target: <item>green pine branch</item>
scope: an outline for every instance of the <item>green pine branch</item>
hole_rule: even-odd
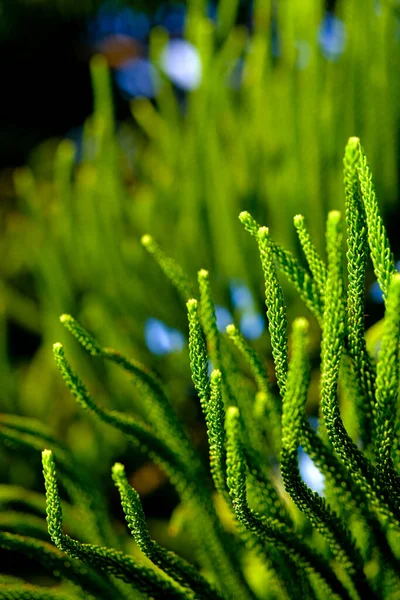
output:
[[[326,271],[326,265],[320,256],[308,230],[306,226],[304,216],[299,214],[294,217],[294,223],[302,249],[307,260],[308,265],[322,299],[324,295],[327,272]]]
[[[79,509],[83,523],[81,529],[87,540],[96,543],[109,543],[114,545],[118,544],[117,538],[110,524],[104,498],[96,484],[92,474],[81,468],[79,463],[65,446],[59,442],[43,423],[34,419],[0,414],[0,438],[5,443],[11,444],[28,457],[33,451],[39,454],[46,445],[51,447],[57,458],[62,477],[62,483],[71,499]],[[70,510],[68,510],[68,517],[72,516]]]
[[[216,443],[216,451],[220,452],[222,440],[224,439],[224,435],[221,425],[222,414],[221,413],[222,408],[219,397],[214,395],[212,400],[212,389],[208,373],[208,357],[206,344],[202,330],[200,320],[200,313],[197,299],[192,298],[187,303],[189,327],[189,357],[193,383],[199,397],[200,404],[205,418],[209,434],[210,445]],[[232,565],[226,564],[221,564],[221,568],[225,570],[225,584],[228,582],[233,592],[235,588],[235,583],[238,573],[234,574],[232,571]],[[224,467],[221,463],[221,456],[216,456],[218,473],[213,474],[218,476],[217,484],[221,491],[223,490],[221,478]],[[246,590],[247,586],[244,582],[240,582],[240,577],[236,584],[236,594],[243,594],[246,598]],[[218,383],[215,379],[218,375],[214,377],[214,386]],[[214,389],[219,395],[219,390]],[[248,589],[247,594],[252,593]]]
[[[345,331],[345,302],[344,285],[342,269],[342,240],[341,215],[337,211],[332,211],[328,216],[327,233],[328,273],[325,296],[324,322],[321,355],[321,407],[324,420],[329,439],[335,451],[352,476],[355,482],[370,498],[371,503],[378,512],[393,526],[399,526],[399,511],[392,499],[386,492],[378,474],[368,459],[357,447],[347,434],[340,413],[337,395],[337,390],[341,355],[343,350]]]
[[[235,325],[231,324],[226,327],[227,334],[246,361],[255,380],[258,390],[255,400],[253,410],[255,425],[258,429],[266,429],[268,440],[275,454],[279,454],[281,434],[281,404],[279,399],[274,395],[266,369],[260,357],[247,342],[244,337]],[[267,424],[266,428],[264,424]]]
[[[229,378],[225,377],[225,369],[227,362],[227,356],[224,361],[221,340],[221,335],[218,330],[214,303],[212,298],[209,274],[205,269],[201,269],[198,274],[198,279],[200,295],[200,316],[202,328],[204,332],[209,357],[214,368],[221,372],[223,391],[223,398],[226,398],[225,403],[232,403],[236,402],[234,391]]]
[[[282,398],[285,394],[286,382],[286,376],[288,368],[288,361],[287,324],[285,304],[281,287],[277,278],[274,261],[274,253],[268,228],[262,226],[258,232],[258,244],[264,276],[265,286],[265,303],[267,308],[268,326],[271,339],[272,353],[274,361],[277,381]]]
[[[78,560],[71,561],[69,557],[64,553],[48,542],[25,536],[0,531],[0,547],[21,557],[21,555],[38,563],[45,569],[58,573],[60,577],[71,582],[77,587],[99,599],[104,600],[117,596],[118,590],[112,581],[104,574]]]
[[[348,245],[347,258],[348,285],[347,298],[348,350],[354,369],[354,376],[358,381],[362,394],[357,394],[355,400],[358,406],[358,415],[360,422],[360,434],[363,442],[366,447],[374,440],[373,417],[375,398],[375,385],[376,371],[366,347],[364,318],[365,310],[364,305],[366,268],[368,255],[368,228],[359,179],[359,169],[361,165],[362,156],[358,138],[350,138],[345,150],[344,161],[344,182],[346,201],[347,244]]]
[[[381,479],[387,486],[393,495],[400,497],[400,476],[397,474],[393,460],[394,441],[396,432],[396,422],[398,418],[398,406],[400,375],[399,371],[400,365],[399,357],[400,337],[400,274],[394,274],[388,289],[383,335],[377,363],[376,392],[376,457],[377,467],[380,472]]]
[[[114,481],[120,494],[123,509],[128,526],[138,546],[153,563],[181,585],[185,589],[194,591],[193,598],[197,600],[221,600],[222,596],[199,574],[198,570],[174,553],[163,548],[151,539],[148,529],[139,495],[128,483],[123,465],[116,463],[112,471]]]
[[[278,266],[293,285],[305,304],[318,320],[321,321],[323,309],[322,306],[322,299],[316,283],[310,275],[301,265],[291,252],[287,251],[270,238],[270,245],[273,251],[274,257]],[[258,240],[260,226],[248,212],[245,211],[239,214],[239,219],[249,233]]]
[[[360,154],[359,164],[357,166],[358,175],[364,207],[368,233],[368,241],[373,265],[376,277],[383,294],[386,301],[391,278],[395,270],[394,260],[387,234],[381,217],[374,187],[371,173],[367,158],[357,138],[351,138],[349,144],[357,147],[357,150]]]
[[[56,343],[53,347],[56,364],[65,382],[77,401],[84,409],[98,417],[103,421],[115,427],[132,439],[138,448],[145,448],[151,458],[163,467],[180,490],[184,489],[186,485],[186,479],[184,475],[187,471],[186,466],[175,452],[155,435],[147,425],[138,419],[116,411],[111,411],[96,403],[79,377],[72,369],[65,356],[64,350],[61,344]]]
[[[22,584],[0,584],[0,599],[3,600],[79,600],[79,596],[71,596],[70,592],[50,588],[44,588],[26,583]]]
[[[59,320],[88,353],[113,363],[122,368],[133,378],[133,382],[141,393],[141,402],[145,409],[146,420],[151,427],[157,428],[158,437],[178,455],[185,462],[188,469],[201,469],[197,455],[183,425],[178,418],[169,401],[157,376],[146,367],[137,361],[127,357],[112,348],[103,348],[92,335],[87,332],[71,315],[62,315]]]
[[[159,265],[166,276],[170,279],[181,295],[182,299],[186,302],[195,295],[194,291],[194,287],[189,279],[180,266],[171,258],[167,256],[150,235],[147,234],[142,237],[141,242],[144,247]]]
[[[363,571],[363,563],[361,555],[343,522],[320,495],[314,492],[302,481],[298,465],[297,455],[301,437],[300,433],[309,382],[309,368],[307,354],[307,341],[308,322],[302,317],[294,321],[292,338],[293,344],[292,356],[287,379],[287,391],[283,402],[282,433],[281,471],[284,484],[287,491],[291,496],[296,504],[306,515],[314,527],[326,538],[335,558],[342,563],[349,574],[360,597],[374,597],[374,592],[369,586]]]
[[[297,566],[315,574],[321,581],[330,594],[336,594],[340,598],[351,598],[346,589],[338,579],[325,561],[310,548],[303,543],[300,538],[284,525],[280,524],[276,519],[261,517],[251,510],[247,502],[246,479],[247,466],[242,446],[242,437],[239,410],[235,407],[230,407],[226,416],[227,444],[227,481],[235,514],[239,522],[263,543],[272,545],[293,560]]]
[[[203,560],[219,579],[222,586],[228,584],[245,598],[248,594],[246,585],[241,576],[232,565],[233,556],[230,557],[223,539],[208,492],[208,487],[196,464],[191,468],[174,449],[157,437],[149,427],[138,419],[119,412],[106,409],[94,401],[83,383],[71,367],[66,359],[63,348],[61,344],[54,344],[54,354],[56,363],[67,385],[80,405],[86,410],[97,416],[103,421],[115,427],[130,438],[139,449],[145,449],[151,459],[162,468],[176,488],[182,499],[192,505],[199,514],[198,522],[193,524],[196,539],[199,543],[198,550]],[[200,366],[199,376],[204,378],[204,372]],[[209,389],[208,377],[205,382]],[[202,535],[207,531],[207,536]]]
[[[46,491],[47,517],[48,529],[52,540],[57,547],[72,557],[81,560],[91,566],[114,576],[128,584],[132,584],[134,588],[143,593],[148,594],[155,598],[161,599],[167,597],[176,600],[193,600],[193,593],[188,593],[179,585],[161,572],[157,572],[137,563],[132,557],[114,549],[90,544],[84,544],[63,533],[63,518],[61,504],[58,490],[56,469],[52,453],[48,450],[44,450],[42,454],[43,472]]]
[[[206,420],[210,460],[210,468],[216,490],[224,496],[226,492],[225,474],[226,470],[225,433],[224,425],[225,417],[224,406],[222,396],[222,377],[221,373],[218,369],[214,369],[211,374],[210,379],[210,398],[207,413],[205,416]]]
[[[378,597],[391,598],[399,584],[399,563],[396,539],[400,525],[398,456],[400,432],[398,405],[400,355],[400,275],[396,274],[388,237],[380,215],[370,170],[358,138],[349,138],[344,157],[347,239],[347,290],[344,277],[343,226],[340,212],[332,211],[328,216],[326,235],[327,265],[319,254],[301,214],[293,220],[308,268],[271,238],[270,232],[245,212],[239,220],[257,241],[264,280],[268,326],[279,396],[274,395],[264,362],[233,324],[226,333],[246,362],[255,383],[242,374],[230,345],[218,330],[208,270],[198,272],[199,296],[180,266],[163,252],[149,235],[141,240],[187,303],[189,331],[189,357],[192,379],[204,416],[208,440],[211,479],[184,427],[176,415],[159,378],[141,363],[103,346],[69,315],[61,316],[62,323],[89,354],[119,366],[131,377],[141,396],[145,417],[139,418],[98,405],[67,360],[61,343],[54,346],[55,361],[67,386],[83,408],[125,435],[163,469],[179,493],[202,571],[151,539],[139,495],[129,484],[122,464],[115,464],[112,473],[129,528],[137,544],[155,568],[141,565],[131,556],[120,551],[101,493],[93,477],[41,422],[25,418],[0,414],[0,438],[5,447],[26,456],[51,447],[43,453],[48,533],[43,525],[43,502],[37,494],[22,494],[20,488],[0,486],[0,548],[37,560],[43,567],[58,572],[54,588],[40,588],[0,578],[0,598],[128,598],[131,590],[151,597],[194,600],[257,600],[243,561],[257,557],[265,569],[266,597],[319,599],[325,597],[353,600]],[[277,271],[284,272],[322,328],[320,401],[322,417],[318,432],[311,427],[305,409],[310,380],[306,319],[294,321],[291,346],[288,339],[287,310]],[[364,301],[368,253],[383,294],[386,310],[377,362],[368,353],[365,340]],[[325,477],[324,497],[313,492],[302,480],[297,460],[300,445]],[[57,180],[64,190],[72,165],[71,148],[61,148],[57,160]],[[112,127],[106,102],[97,112],[96,134],[103,145]],[[354,426],[343,415],[339,400],[353,403]],[[71,504],[60,502],[55,461],[61,482]],[[230,516],[238,522],[235,534],[224,530]],[[274,460],[278,453],[284,490]],[[79,517],[84,519],[80,533],[74,533]],[[213,499],[217,506],[224,505],[219,519]],[[63,527],[63,509],[66,517],[66,534]],[[56,547],[46,543],[49,534]],[[212,481],[218,494],[212,495]]]

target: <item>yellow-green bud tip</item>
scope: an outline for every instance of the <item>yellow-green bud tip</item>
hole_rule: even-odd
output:
[[[234,335],[237,331],[236,326],[233,324],[229,324],[226,328],[226,333],[229,335]]]
[[[187,307],[189,314],[194,314],[197,310],[198,305],[198,301],[196,299],[192,298],[187,301]]]
[[[68,314],[62,314],[59,319],[62,324],[73,321],[73,318]]]
[[[116,475],[123,475],[125,470],[123,465],[120,463],[118,462],[114,464],[112,468],[112,473]]]
[[[142,235],[141,242],[144,247],[147,247],[152,243],[153,239],[149,234]]]
[[[392,281],[392,285],[393,285],[397,288],[399,287],[400,283],[400,273],[398,272],[397,272],[393,274]]]
[[[221,371],[218,369],[214,369],[211,373],[211,374],[210,378],[212,383],[216,383],[220,381],[221,379]]]
[[[300,214],[296,215],[295,214],[293,221],[295,226],[297,227],[303,224],[304,222],[304,216]]]
[[[303,317],[298,317],[293,323],[293,329],[298,331],[302,333],[307,333],[309,329],[309,323],[307,319]]]
[[[239,219],[242,223],[250,218],[250,213],[247,211],[242,211],[239,215]]]
[[[48,449],[44,449],[42,452],[42,457],[44,460],[52,457],[52,451]]]
[[[227,413],[226,413],[228,418],[235,418],[239,416],[239,411],[238,407],[234,406],[232,406],[227,409]]]
[[[269,233],[269,228],[265,226],[261,226],[258,231],[258,235],[263,238],[268,237]]]
[[[199,279],[207,279],[209,275],[209,272],[205,269],[200,269],[200,272],[199,270],[198,275]]]
[[[53,344],[53,350],[56,352],[61,351],[63,348],[62,344],[58,342]]]
[[[334,223],[336,224],[340,222],[341,218],[341,212],[337,210],[333,210],[328,213],[328,218],[329,222]]]
[[[357,137],[350,137],[346,146],[344,160],[345,166],[349,161],[354,164],[354,161],[358,160],[360,152],[360,139]]]

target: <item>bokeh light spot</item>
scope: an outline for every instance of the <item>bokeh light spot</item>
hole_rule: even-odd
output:
[[[115,71],[115,76],[118,87],[130,98],[139,97],[153,98],[156,94],[159,86],[159,77],[155,68],[148,60],[142,59],[133,59],[126,62]]]
[[[338,18],[329,13],[324,18],[320,28],[318,37],[321,49],[325,57],[330,60],[336,60],[344,51],[346,40],[346,36],[344,23]]]
[[[235,308],[242,310],[251,309],[254,303],[252,295],[248,287],[243,283],[236,280],[232,280],[229,285],[232,304]]]
[[[146,345],[153,354],[162,356],[165,355],[182,350],[185,344],[185,339],[182,333],[175,329],[170,328],[161,321],[154,318],[147,318],[145,326],[145,335]]]
[[[320,471],[315,465],[309,456],[304,452],[302,448],[299,448],[298,456],[299,462],[299,468],[301,476],[303,480],[311,489],[319,494],[323,494],[324,484],[324,477]]]
[[[218,331],[225,332],[226,328],[229,324],[233,322],[232,316],[228,309],[222,306],[216,305],[215,308],[216,318]]]
[[[252,340],[258,339],[264,331],[265,327],[265,322],[263,317],[260,313],[252,312],[246,312],[241,316],[240,323],[240,328],[245,338]]]
[[[202,76],[202,66],[200,57],[196,48],[191,44],[184,40],[171,40],[166,46],[161,57],[161,67],[171,82],[179,88],[186,91],[195,89],[200,85]]]

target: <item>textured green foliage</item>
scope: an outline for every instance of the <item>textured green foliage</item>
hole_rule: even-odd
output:
[[[360,435],[364,444],[368,446],[373,440],[373,414],[375,378],[376,377],[375,368],[368,354],[365,341],[364,312],[365,279],[368,254],[368,231],[366,221],[366,212],[361,191],[359,179],[359,171],[361,160],[361,150],[358,138],[350,138],[345,150],[344,161],[344,181],[346,200],[347,246],[348,244],[347,257],[348,286],[347,301],[348,325],[348,351],[351,358],[355,377],[359,383],[361,393],[356,396],[359,407]]]
[[[190,442],[183,427],[172,408],[159,380],[149,369],[137,361],[133,360],[110,348],[101,348],[97,341],[78,323],[69,315],[63,315],[59,318],[62,323],[88,353],[118,365],[132,376],[133,380],[141,395],[141,402],[145,410],[146,421],[150,426],[157,423],[158,435],[165,441],[171,444],[176,451],[182,455],[183,460],[189,456],[189,460],[193,455]],[[73,374],[70,370],[70,381]],[[59,362],[60,367],[63,362]]]
[[[155,598],[162,598],[166,596],[180,600],[193,597],[193,595],[187,595],[171,580],[139,564],[131,557],[115,550],[109,548],[81,543],[71,538],[63,533],[63,518],[56,477],[55,465],[51,451],[45,449],[42,454],[44,479],[46,489],[48,530],[52,540],[58,548],[64,551],[71,556],[79,559],[93,567],[111,574],[127,583],[134,585],[139,591],[150,594]]]
[[[92,475],[81,469],[79,462],[73,457],[72,453],[59,442],[55,438],[43,424],[35,420],[24,417],[18,417],[11,415],[1,415],[0,438],[7,444],[16,449],[27,458],[34,452],[40,452],[47,445],[51,445],[59,463],[63,484],[73,502],[79,507],[75,515],[71,515],[71,511],[67,508],[68,516],[72,518],[72,526],[74,520],[80,521],[79,526],[80,532],[86,539],[96,543],[101,542],[116,543],[116,537],[105,517],[106,512],[104,499],[97,489]],[[26,495],[24,501],[29,503],[29,495]]]
[[[62,140],[52,155],[58,140],[47,141],[15,175],[16,198],[7,198],[12,185],[2,186],[0,208],[2,227],[0,278],[2,386],[0,392],[2,406],[9,410],[48,419],[68,433],[70,426],[83,419],[67,403],[62,415],[53,401],[56,385],[47,350],[49,343],[60,336],[56,317],[64,311],[74,315],[103,341],[154,367],[156,363],[143,342],[143,322],[150,315],[164,320],[168,325],[184,327],[184,312],[179,310],[181,298],[166,284],[157,265],[151,265],[139,241],[147,231],[169,257],[179,260],[194,288],[196,272],[203,266],[212,273],[214,298],[220,302],[231,277],[244,279],[253,292],[260,288],[255,248],[240,229],[236,213],[246,208],[261,222],[265,214],[275,242],[294,250],[297,240],[291,221],[295,213],[303,213],[317,249],[322,250],[324,213],[333,208],[345,208],[340,165],[343,141],[354,131],[362,137],[374,174],[381,207],[387,211],[397,195],[399,142],[398,131],[400,65],[397,36],[398,2],[366,0],[361,11],[358,0],[338,0],[329,4],[335,16],[342,20],[346,34],[344,46],[333,61],[326,57],[320,42],[321,25],[325,15],[326,0],[284,2],[256,1],[250,30],[238,24],[246,17],[242,2],[219,2],[216,23],[210,20],[205,0],[189,0],[185,37],[199,48],[203,75],[200,87],[186,94],[185,109],[163,73],[155,101],[139,98],[132,102],[133,118],[116,123],[111,96],[118,94],[104,56],[92,57],[91,68],[94,95],[93,114],[85,121],[80,141]],[[122,376],[98,372],[76,345],[70,348],[70,358],[79,362],[88,384],[109,394],[118,387],[121,410],[132,405]],[[27,370],[14,370],[7,354],[7,334],[14,323],[36,337],[40,346]],[[169,40],[167,32],[157,27],[150,35],[150,59],[159,71],[162,52]],[[159,374],[178,378],[186,389],[178,359],[156,364]],[[73,7],[72,0],[41,0],[41,6]],[[101,2],[86,0],[72,9],[78,13]],[[14,3],[2,0],[3,14],[11,13]],[[2,18],[1,33],[9,35],[6,18]],[[275,41],[276,32],[280,41],[277,55]],[[185,301],[195,293],[185,290]],[[285,267],[294,275],[290,260]],[[302,293],[308,293],[306,277]],[[75,450],[81,450],[79,435]],[[239,17],[233,16],[239,4]]]
[[[249,366],[258,388],[258,392],[256,396],[253,409],[255,419],[260,426],[265,428],[269,443],[271,444],[276,454],[278,454],[280,445],[281,413],[281,404],[279,400],[273,393],[271,385],[266,370],[265,366],[261,358],[247,342],[239,330],[233,323],[227,326],[226,332],[245,359]]]
[[[184,588],[188,591],[192,590],[196,593],[188,595],[194,599],[217,600],[221,597],[198,572],[193,566],[183,560],[175,554],[164,549],[151,539],[148,531],[146,522],[139,495],[129,484],[126,478],[124,468],[121,464],[116,463],[113,468],[113,478],[121,497],[121,502],[129,528],[133,536],[139,547],[150,560],[168,575],[175,579]]]
[[[396,474],[393,462],[393,445],[396,423],[398,416],[399,368],[400,322],[400,274],[394,274],[388,290],[387,304],[382,341],[377,363],[376,394],[376,456],[377,466],[381,474],[382,479],[390,487],[392,492],[398,496],[400,492],[400,477]]]
[[[240,220],[257,242],[264,279],[266,311],[276,383],[268,376],[271,369],[234,324],[227,326],[227,339],[218,331],[209,271],[198,272],[198,294],[181,268],[148,239],[152,254],[186,302],[189,335],[188,350],[192,382],[202,410],[208,444],[209,468],[172,406],[162,379],[136,360],[103,345],[68,314],[60,319],[87,356],[115,365],[130,379],[142,400],[138,416],[100,404],[67,359],[61,342],[54,345],[54,359],[65,383],[80,406],[129,440],[135,451],[145,453],[164,472],[178,492],[185,524],[196,555],[189,560],[159,544],[150,532],[139,495],[121,463],[114,464],[111,475],[118,490],[127,525],[138,548],[132,549],[124,535],[116,536],[94,475],[38,420],[1,414],[0,437],[4,445],[26,456],[42,452],[48,535],[44,527],[42,498],[37,494],[22,495],[20,487],[0,487],[0,520],[0,547],[10,552],[19,552],[53,571],[54,585],[48,589],[12,580],[0,581],[0,588],[10,589],[10,598],[169,598],[179,600],[284,600],[333,598],[337,600],[393,599],[400,584],[398,535],[400,526],[398,456],[399,416],[400,276],[394,273],[391,251],[377,207],[366,160],[357,138],[350,138],[344,157],[347,237],[347,286],[344,275],[343,220],[340,211],[329,212],[326,227],[326,265],[300,215],[295,216],[295,226],[309,268],[273,240],[270,230],[260,226],[249,213],[241,213]],[[287,307],[278,275],[282,270],[322,328],[318,431],[310,425],[307,405],[311,377],[307,319],[295,319],[289,340]],[[363,292],[369,244],[376,275],[385,292],[385,312],[381,345],[377,358],[369,356],[365,341]],[[325,477],[322,495],[303,482],[298,455],[301,446]],[[246,363],[245,375],[236,359],[236,349]],[[141,551],[147,562],[138,558]]]
[[[300,263],[293,255],[271,239],[267,240],[273,252],[274,258],[279,267],[296,289],[301,298],[312,313],[320,320],[322,316],[322,303],[320,294],[316,283],[306,270],[302,267]],[[241,212],[239,218],[246,230],[258,239],[260,226],[248,212]],[[267,236],[265,231],[264,235]]]
[[[221,547],[227,543],[222,540],[213,507],[207,494],[207,486],[203,469],[200,461],[180,432],[176,436],[174,428],[162,428],[162,424],[156,419],[150,426],[140,420],[115,411],[110,411],[96,403],[79,377],[72,369],[65,357],[61,344],[54,344],[54,352],[56,363],[61,372],[66,383],[79,403],[87,410],[95,414],[103,421],[117,428],[131,439],[137,447],[145,451],[166,473],[182,497],[201,517],[193,526],[194,534],[203,549],[198,550],[203,554],[205,562],[213,564],[218,577],[238,593],[244,584],[241,577],[236,575],[228,553]],[[205,344],[201,333],[196,300],[188,300],[190,330],[192,337],[191,349],[192,375],[202,401],[202,406],[206,407],[209,397],[210,389],[207,371],[207,362]],[[74,333],[77,338],[88,351],[101,353],[97,342],[70,318],[63,315],[62,319]],[[107,357],[112,356],[120,366],[136,373],[137,367],[129,364],[127,360],[114,351],[105,350]],[[156,436],[151,427],[160,425],[161,437]],[[177,442],[183,439],[183,443],[177,449]],[[164,440],[161,432],[165,431]],[[208,535],[203,537],[206,530]]]
[[[397,2],[385,1],[377,9],[373,0],[367,0],[359,11],[359,0],[338,0],[333,10],[346,30],[346,43],[335,61],[327,60],[318,40],[326,3],[321,0],[311,0],[305,8],[300,1],[291,3],[255,2],[251,33],[244,30],[233,16],[237,2],[221,3],[215,25],[208,17],[204,0],[190,0],[186,37],[200,48],[203,76],[200,87],[187,95],[187,110],[183,111],[164,75],[155,102],[141,98],[131,103],[135,122],[114,123],[111,80],[104,57],[94,57],[91,66],[94,95],[94,111],[83,127],[83,140],[78,149],[71,140],[63,140],[43,168],[40,149],[27,167],[17,171],[15,181],[19,202],[1,202],[2,231],[0,253],[9,259],[1,262],[1,302],[5,322],[17,322],[25,330],[42,335],[41,358],[34,361],[29,379],[41,380],[40,399],[29,384],[21,387],[12,372],[5,375],[1,401],[15,411],[16,387],[24,409],[30,406],[35,416],[58,415],[52,402],[52,376],[40,378],[46,345],[58,336],[56,316],[65,311],[75,315],[111,345],[122,348],[125,339],[129,355],[141,349],[141,322],[149,314],[171,321],[178,312],[179,298],[164,284],[158,268],[149,266],[139,241],[143,232],[149,232],[168,255],[176,257],[195,282],[195,272],[202,266],[219,275],[213,284],[217,293],[223,292],[231,276],[245,278],[252,290],[257,290],[258,272],[251,241],[241,234],[235,215],[243,208],[253,212],[259,221],[266,215],[275,240],[293,250],[297,240],[290,220],[297,211],[304,214],[317,249],[323,248],[323,221],[326,210],[345,207],[340,165],[343,141],[354,130],[362,137],[375,177],[381,206],[388,208],[397,194],[399,83],[400,63],[397,50]],[[158,28],[151,33],[150,56],[157,70],[168,34]],[[73,5],[72,0],[42,0],[44,5]],[[277,30],[281,43],[277,57],[272,33]],[[33,281],[33,294],[24,285],[25,277]],[[147,279],[146,292],[136,283]],[[99,383],[93,368],[89,377]],[[3,35],[9,31],[3,18]],[[240,23],[245,12],[239,7]],[[10,3],[3,0],[4,12]]]
[[[239,522],[256,536],[261,544],[269,543],[275,545],[279,550],[292,559],[300,566],[308,571],[312,571],[320,576],[324,585],[334,593],[340,592],[344,597],[348,597],[345,590],[335,576],[323,562],[289,530],[273,519],[263,518],[250,509],[247,501],[246,482],[246,475],[247,467],[242,445],[242,436],[239,410],[235,407],[230,407],[227,412],[226,422],[227,436],[227,481],[235,513]]]
[[[189,327],[189,357],[193,383],[198,394],[203,412],[207,415],[210,396],[210,383],[208,375],[208,358],[206,345],[203,333],[201,329],[198,302],[194,299],[190,299],[187,304]]]
[[[211,474],[213,478],[215,487],[218,492],[223,494],[226,488],[225,475],[225,448],[224,409],[222,397],[222,378],[220,370],[214,369],[211,374],[210,380],[211,388],[210,399],[206,415],[207,430],[209,446]]]
[[[4,585],[0,584],[0,598],[3,600],[71,600],[71,595],[66,592],[54,590],[46,591],[43,587],[39,587],[27,584],[10,584]]]
[[[395,503],[388,497],[380,484],[374,481],[377,476],[375,469],[368,459],[358,448],[349,436],[344,426],[340,413],[337,394],[340,360],[344,345],[346,321],[341,249],[342,245],[341,214],[335,211],[329,214],[327,224],[327,240],[328,272],[325,295],[325,304],[323,334],[321,356],[321,407],[329,439],[340,460],[345,464],[362,490],[371,495],[371,501],[382,514],[389,517],[393,516],[392,510],[399,514],[395,507]]]
[[[198,272],[198,279],[200,295],[202,323],[206,338],[208,341],[208,352],[216,368],[220,368],[222,363],[221,356],[221,351],[219,341],[219,336],[216,319],[215,308],[212,299],[210,286],[209,273],[204,268]]]
[[[397,394],[395,297],[390,294],[394,264],[375,196],[387,218],[390,205],[398,196],[400,77],[397,1],[255,0],[251,29],[235,24],[245,18],[244,2],[219,0],[215,23],[208,17],[206,0],[189,0],[185,36],[198,49],[202,65],[202,83],[181,101],[163,73],[155,100],[140,98],[131,102],[132,116],[123,123],[114,121],[111,78],[104,56],[91,59],[94,111],[85,124],[79,148],[70,140],[61,141],[52,158],[47,141],[15,175],[16,198],[9,197],[8,176],[0,191],[0,346],[0,410],[36,418],[0,416],[1,480],[19,484],[0,491],[0,540],[18,569],[26,563],[34,585],[50,585],[41,591],[21,590],[21,580],[0,584],[20,586],[0,591],[6,598],[66,594],[70,598],[144,598],[139,591],[96,569],[97,585],[86,579],[86,565],[48,544],[34,551],[32,543],[45,544],[44,499],[21,491],[22,484],[41,492],[39,450],[52,448],[62,500],[65,533],[78,541],[136,555],[131,538],[119,524],[109,474],[115,460],[125,462],[129,481],[145,456],[160,466],[178,491],[179,505],[172,520],[178,538],[170,539],[165,518],[150,534],[185,557],[225,598],[332,598],[296,552],[290,558],[284,548],[232,523],[236,513],[228,493],[225,418],[229,405],[239,408],[248,508],[295,531],[336,576],[354,598],[361,577],[344,569],[334,553],[338,528],[336,520],[327,532],[325,513],[300,512],[281,484],[281,417],[290,399],[291,343],[284,331],[303,302],[310,312],[312,380],[292,433],[326,478],[323,497],[355,544],[355,554],[340,540],[352,560],[360,552],[367,581],[379,596],[394,599],[399,588],[398,489],[400,421],[396,415]],[[267,269],[279,276],[266,283],[280,390],[277,394],[268,334],[250,345],[234,324],[226,337],[216,329],[214,302],[226,304],[231,278],[244,280],[261,306],[262,279],[255,241],[242,230],[236,216],[244,208],[270,230]],[[183,302],[198,298],[197,348],[202,360],[191,358],[206,423],[199,423],[185,350],[162,358],[152,356],[143,339],[144,320],[153,316],[182,331],[188,327]],[[335,207],[340,209],[347,223],[347,292],[345,302],[345,332],[333,330],[337,313],[325,301],[326,265],[324,248],[324,215]],[[371,256],[388,308],[381,357],[370,356],[365,345],[365,271]],[[327,5],[342,21],[346,37],[342,52],[330,60],[321,48],[321,26]],[[307,419],[319,413],[317,322],[324,328],[323,406],[328,425],[320,415],[317,433]],[[99,1],[43,0],[39,4],[76,15],[104,3]],[[34,0],[0,0],[0,35],[12,36],[7,17]],[[156,71],[169,34],[158,27],[150,33],[150,58]],[[60,369],[78,402],[74,403],[51,361],[51,342],[61,341],[69,361],[57,350]],[[16,345],[9,337],[16,325],[38,345],[37,351],[22,343],[24,356],[13,356]],[[350,139],[345,154],[345,187],[341,182],[342,143],[353,131],[362,137],[371,169],[357,138]],[[68,331],[61,330],[57,318],[63,311],[73,314],[95,337],[67,315],[61,320]],[[279,288],[280,273],[294,285],[294,293]],[[247,223],[258,241],[259,224],[251,218]],[[153,0],[129,2],[148,10]],[[293,252],[299,241],[306,260]],[[294,482],[294,450],[290,461]]]
[[[314,527],[326,537],[334,556],[343,564],[353,580],[354,585],[361,597],[365,594],[370,597],[374,594],[367,584],[362,568],[361,554],[355,548],[354,542],[349,535],[344,524],[335,512],[331,510],[324,499],[314,492],[302,481],[297,462],[297,452],[300,441],[300,434],[302,419],[309,381],[309,368],[306,351],[308,323],[305,319],[300,318],[294,322],[292,340],[293,344],[292,357],[288,373],[287,390],[283,404],[282,431],[281,471],[285,488],[292,497],[297,506],[305,513]]]
[[[193,296],[193,288],[189,280],[178,264],[161,250],[155,241],[150,235],[146,234],[141,239],[142,244],[157,262],[167,277],[174,283],[184,300],[186,301]]]
[[[360,146],[357,150],[360,154],[359,164],[357,164],[357,169],[368,229],[368,242],[370,247],[371,257],[378,282],[385,299],[387,297],[391,277],[395,269],[393,255],[391,251],[390,245],[379,209],[370,169],[366,155]]]
[[[319,254],[312,240],[310,233],[306,227],[303,215],[296,215],[294,218],[294,225],[297,231],[298,237],[309,266],[312,275],[322,297],[325,291],[326,277],[326,266]]]
[[[262,226],[258,232],[258,243],[266,288],[265,289],[267,312],[269,331],[271,338],[272,351],[276,372],[276,376],[278,384],[282,397],[285,395],[286,377],[288,366],[287,322],[282,291],[278,281],[275,269],[273,249],[268,228]]]
[[[59,577],[72,583],[86,593],[96,598],[103,599],[109,598],[113,594],[117,594],[118,591],[114,584],[100,573],[78,560],[71,562],[68,556],[59,550],[53,545],[47,542],[26,536],[4,532],[0,532],[0,539],[1,548],[10,552],[11,554],[16,553],[23,556],[27,559],[33,559],[45,569],[57,573]]]

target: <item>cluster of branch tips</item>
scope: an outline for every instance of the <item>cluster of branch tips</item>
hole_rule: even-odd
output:
[[[312,599],[394,599],[400,586],[400,507],[398,394],[399,384],[400,282],[378,207],[368,162],[357,138],[349,139],[344,160],[347,240],[347,288],[344,273],[343,239],[344,219],[338,211],[329,212],[326,228],[326,261],[318,254],[303,217],[298,214],[293,220],[308,267],[304,268],[296,257],[275,243],[267,227],[260,227],[249,213],[242,212],[239,219],[258,245],[265,285],[265,301],[277,385],[269,379],[264,362],[232,323],[224,336],[218,330],[208,271],[198,272],[198,297],[192,297],[196,287],[172,258],[168,258],[149,235],[143,236],[143,244],[185,299],[188,313],[190,370],[206,423],[210,462],[208,470],[175,413],[158,378],[143,365],[101,345],[70,316],[64,314],[60,320],[87,352],[126,370],[140,390],[146,419],[107,409],[96,402],[67,359],[61,344],[54,344],[54,356],[62,377],[81,407],[124,434],[163,469],[180,495],[197,554],[198,568],[151,539],[138,493],[129,485],[123,464],[115,463],[112,472],[130,533],[154,568],[126,553],[109,525],[103,502],[66,448],[34,424],[23,419],[3,417],[1,424],[1,437],[28,451],[46,446],[43,455],[48,531],[55,547],[29,536],[0,532],[0,546],[56,563],[63,579],[74,583],[73,598],[168,598],[201,600]],[[305,410],[310,378],[308,349],[309,323],[303,316],[295,320],[289,333],[285,303],[279,278],[280,272],[288,278],[322,329],[319,432],[311,426]],[[377,360],[367,352],[364,324],[364,281],[369,256],[384,297],[386,307],[382,340]],[[75,508],[59,500],[58,479],[86,517],[85,525],[76,538],[63,532],[63,514]],[[301,478],[297,454],[300,445],[325,477],[323,496],[311,490]],[[0,584],[0,598],[63,598],[62,588],[49,597],[49,591],[25,588],[19,583]],[[356,416],[357,440],[348,433],[339,402],[339,385]],[[213,487],[236,522],[235,533],[226,531],[215,509]],[[258,586],[245,575],[244,560],[248,553],[259,563]],[[237,360],[245,361],[254,381],[241,374]],[[209,377],[209,361],[215,367]]]

